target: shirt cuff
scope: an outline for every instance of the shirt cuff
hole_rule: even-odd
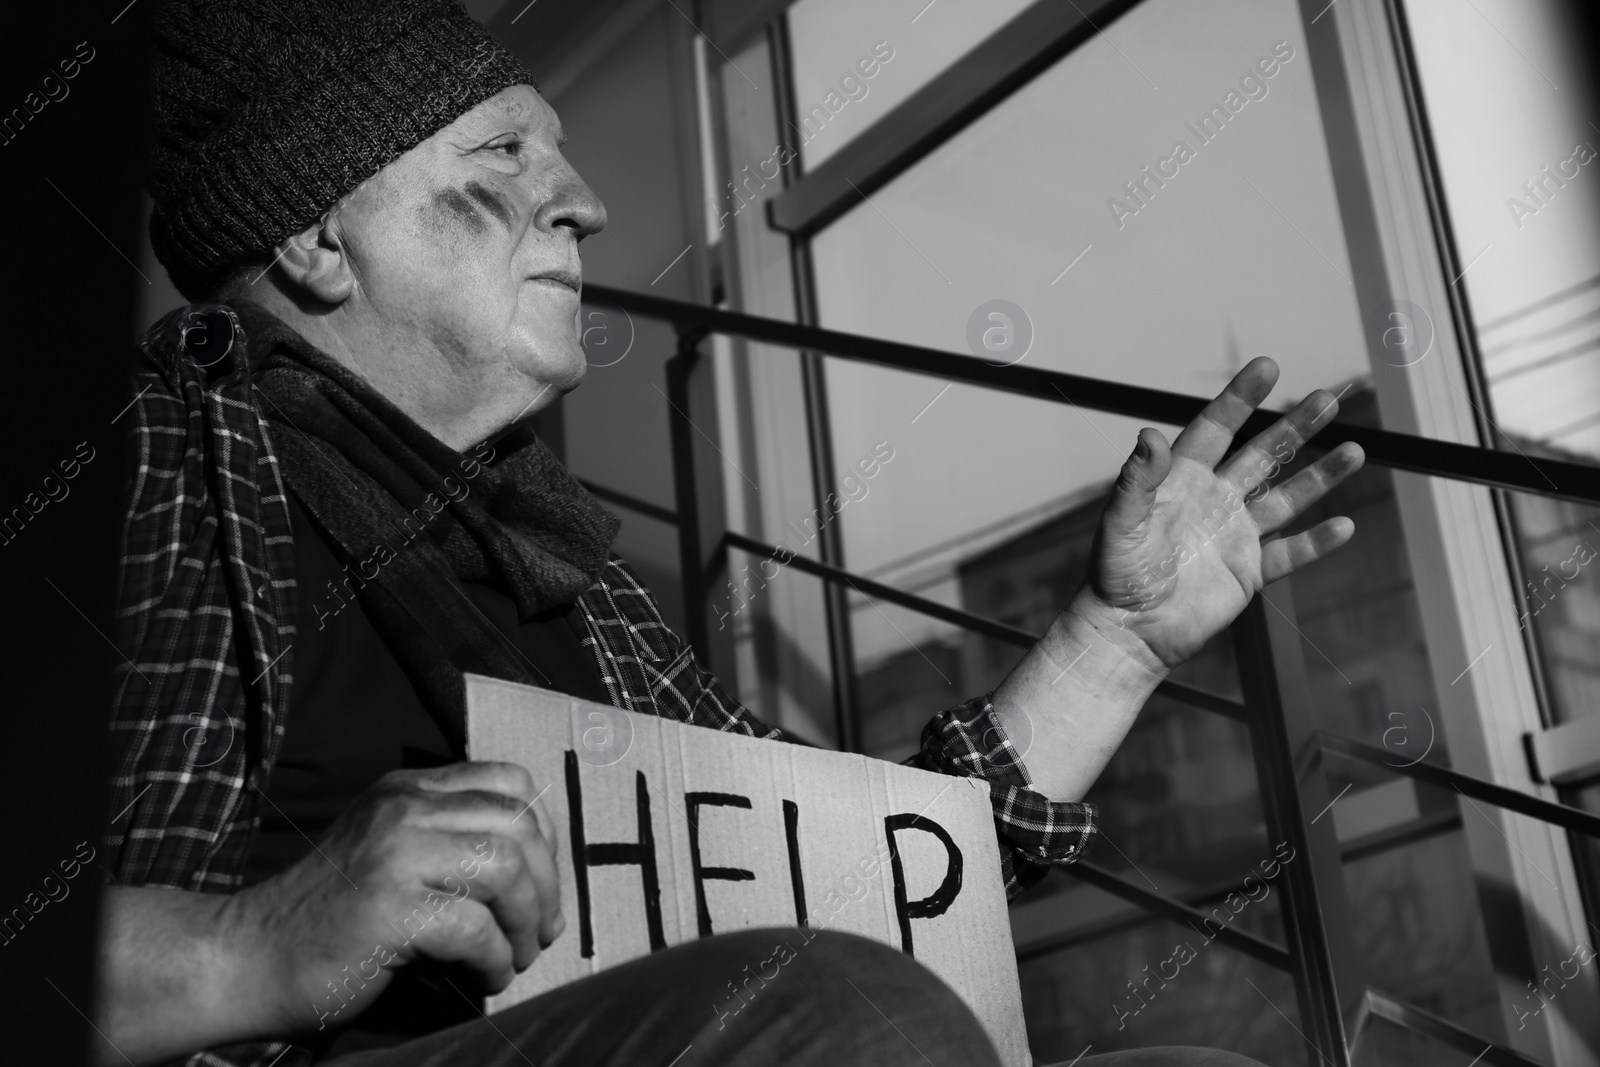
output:
[[[1052,801],[1031,788],[1031,780],[1016,749],[993,708],[990,693],[938,713],[923,729],[921,751],[907,762],[934,772],[989,780],[996,827],[1002,844],[1012,850],[1014,862],[1007,868],[1070,863],[1086,855],[1097,836],[1098,807],[1088,802]],[[1017,882],[1016,892],[1039,879],[1045,871],[1007,870],[1008,891]]]

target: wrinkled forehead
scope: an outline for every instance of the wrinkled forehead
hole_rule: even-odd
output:
[[[558,146],[567,142],[566,134],[555,111],[533,86],[523,84],[509,87],[479,103],[464,113],[441,132],[451,131],[479,133],[496,126],[509,126],[523,132],[549,131]]]

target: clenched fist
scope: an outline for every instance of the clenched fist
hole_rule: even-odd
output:
[[[228,899],[223,920],[227,936],[250,940],[275,973],[264,985],[274,1000],[270,1011],[288,1034],[345,1024],[371,1004],[393,978],[393,970],[421,956],[462,964],[479,974],[489,992],[501,991],[563,931],[553,828],[527,771],[510,763],[468,762],[429,770],[390,772],[346,809],[304,858],[277,875]]]

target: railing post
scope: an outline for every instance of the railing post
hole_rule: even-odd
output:
[[[862,751],[862,726],[858,707],[853,629],[848,590],[835,582],[824,583],[823,594],[835,708],[836,736],[840,750],[855,752]],[[803,351],[801,358],[815,495],[820,515],[828,515],[830,497],[836,498],[831,427],[827,406],[823,354]],[[817,546],[823,563],[840,569],[844,568],[843,537],[839,522],[820,527]]]
[[[714,384],[699,346],[707,331],[679,326],[677,353],[666,362],[668,412],[676,507],[686,637],[702,664],[731,682],[735,668],[731,629],[714,627],[715,590],[726,570],[726,553],[722,539],[725,523],[719,454],[705,436],[716,431],[716,420],[708,417],[696,422],[693,413],[714,411]]]
[[[1342,865],[1304,664],[1301,636],[1291,621],[1295,611],[1287,582],[1280,582],[1257,595],[1232,627],[1244,700],[1250,715],[1250,731],[1261,801],[1270,843],[1286,842],[1294,851],[1292,860],[1281,867],[1282,914],[1304,1036],[1316,1046],[1307,1056],[1312,1067],[1350,1067],[1350,1046],[1365,1022],[1366,984],[1356,954],[1344,889]]]

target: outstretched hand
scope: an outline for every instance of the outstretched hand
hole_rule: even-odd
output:
[[[1122,468],[1097,534],[1085,596],[1091,603],[1077,607],[1099,615],[1102,633],[1109,626],[1132,634],[1164,668],[1171,668],[1189,657],[1236,618],[1260,588],[1332,552],[1352,538],[1355,524],[1347,517],[1334,517],[1291,537],[1273,536],[1363,464],[1363,451],[1352,442],[1343,443],[1279,486],[1269,482],[1339,410],[1335,397],[1319,389],[1223,462],[1232,438],[1278,380],[1276,362],[1264,357],[1249,362],[1170,445],[1156,428],[1141,429],[1138,447]]]

